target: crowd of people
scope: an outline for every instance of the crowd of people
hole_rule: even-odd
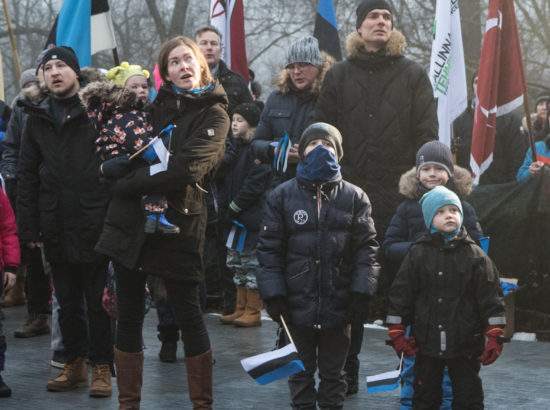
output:
[[[110,397],[112,375],[115,368],[120,409],[140,409],[144,357],[142,331],[150,292],[158,316],[159,360],[175,363],[178,341],[183,340],[189,397],[194,409],[212,409],[212,375],[215,356],[202,315],[215,293],[222,299],[220,324],[242,328],[260,326],[263,306],[274,321],[286,323],[306,370],[288,377],[293,409],[342,409],[346,395],[358,393],[359,358],[366,319],[385,317],[393,347],[403,360],[401,408],[432,409],[483,409],[480,367],[494,362],[500,356],[505,319],[497,268],[479,245],[484,234],[474,208],[463,199],[473,190],[469,161],[478,75],[472,77],[473,100],[455,123],[453,150],[438,141],[436,103],[425,68],[404,55],[406,43],[403,34],[394,27],[394,12],[386,0],[361,0],[356,8],[356,30],[347,37],[347,58],[339,62],[320,50],[316,37],[293,37],[272,91],[263,104],[240,75],[230,70],[221,58],[223,36],[212,26],[200,28],[192,39],[179,35],[161,44],[157,61],[162,83],[157,85],[144,67],[126,62],[105,72],[81,67],[73,49],[63,46],[43,50],[33,67],[21,75],[20,92],[11,107],[2,103],[0,127],[4,127],[0,199],[0,267],[3,273],[4,308],[27,303],[28,320],[14,331],[18,339],[51,333],[52,364],[62,369],[59,376],[47,382],[47,390],[63,392],[88,385],[90,397]],[[481,176],[480,185],[524,180],[550,162],[548,94],[539,94],[533,119],[536,141],[536,162],[527,147],[526,128],[514,112],[498,118],[492,166]],[[0,322],[0,372],[4,365],[6,341]],[[12,393],[0,376],[0,398]]]

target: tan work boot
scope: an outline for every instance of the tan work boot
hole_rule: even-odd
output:
[[[247,291],[245,287],[237,287],[236,304],[236,308],[233,314],[224,315],[220,317],[220,321],[224,324],[233,324],[234,321],[242,316],[245,312]]]
[[[51,391],[62,392],[69,391],[75,388],[88,385],[88,370],[85,357],[79,357],[72,361],[65,363],[64,367],[60,375],[56,378],[50,380],[47,384],[47,389]]]
[[[261,311],[263,304],[258,290],[253,290],[247,289],[246,300],[246,304],[245,313],[240,317],[233,322],[235,326],[242,327],[252,327],[261,325]]]
[[[6,308],[26,304],[25,283],[25,276],[21,275],[17,275],[15,285],[10,290],[6,292],[3,301],[2,306]]]
[[[112,389],[111,378],[112,377],[109,364],[100,364],[92,366],[92,381],[89,394],[92,397],[110,397],[112,393]]]
[[[27,338],[50,333],[50,327],[47,314],[42,314],[30,313],[28,319],[25,324],[18,328],[14,332],[14,336],[17,338]]]

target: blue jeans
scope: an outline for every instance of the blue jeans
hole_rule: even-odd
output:
[[[113,358],[112,340],[110,323],[110,319],[102,306],[101,301],[104,287],[106,283],[107,267],[107,260],[103,260],[92,263],[50,263],[52,270],[52,276],[59,307],[59,322],[68,361],[72,361],[80,356],[87,356],[93,365],[111,363]]]

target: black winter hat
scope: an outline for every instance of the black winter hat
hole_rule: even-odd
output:
[[[261,113],[261,110],[257,104],[253,102],[249,102],[247,103],[241,103],[234,109],[233,114],[240,114],[248,123],[251,127],[255,127],[258,125]]]
[[[417,152],[416,157],[416,171],[418,176],[422,166],[430,164],[436,164],[442,166],[447,172],[450,178],[453,176],[454,168],[452,154],[448,147],[439,141],[429,141],[422,146]]]
[[[342,139],[341,134],[337,128],[329,124],[321,122],[313,123],[305,129],[301,137],[298,150],[300,157],[303,158],[303,154],[307,145],[308,145],[310,141],[317,139],[322,139],[330,141],[334,147],[338,161],[340,161],[343,156]]]
[[[537,96],[535,104],[535,108],[540,102],[546,101],[547,105],[550,101],[550,93],[547,91],[542,91],[544,92],[540,92]]]
[[[80,77],[80,70],[79,61],[77,56],[72,48],[67,46],[62,46],[58,47],[54,47],[48,50],[47,51],[42,58],[40,66],[42,66],[51,60],[60,60],[64,62]]]
[[[359,29],[369,12],[375,9],[384,9],[388,11],[393,14],[389,4],[384,0],[362,0],[359,4],[356,10],[356,14],[357,18],[356,23],[356,29]],[[393,25],[393,18],[392,20],[392,27]]]

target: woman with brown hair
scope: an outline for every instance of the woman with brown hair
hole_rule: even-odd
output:
[[[206,221],[206,210],[201,183],[214,169],[223,155],[229,120],[226,113],[227,97],[223,88],[211,75],[206,61],[195,43],[186,37],[178,36],[165,42],[159,52],[158,63],[163,83],[155,100],[151,105],[150,112],[155,135],[173,125],[171,136],[165,144],[169,154],[167,168],[161,171],[138,160],[119,157],[103,162],[102,171],[105,178],[113,181],[114,194],[96,250],[113,259],[117,284],[118,324],[115,353],[120,409],[138,409],[140,404],[143,364],[142,339],[141,335],[144,317],[144,287],[147,274],[163,277],[176,321],[182,331],[190,399],[195,409],[211,409],[212,400],[212,355],[208,334],[202,318],[198,288],[202,273],[202,253]],[[141,196],[153,194],[164,195],[167,199],[166,219],[180,229],[178,233],[155,232],[144,233],[145,218],[141,208]]]

